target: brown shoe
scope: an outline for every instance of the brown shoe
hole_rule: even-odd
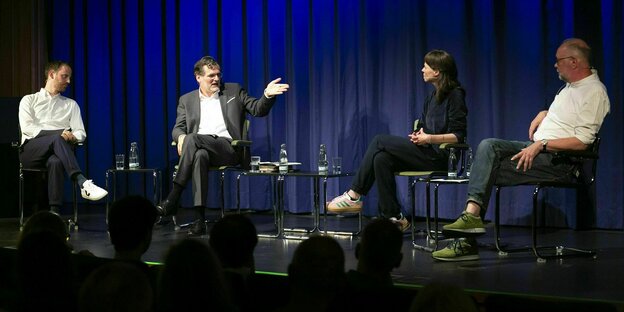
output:
[[[397,226],[401,232],[404,232],[410,229],[411,225],[411,224],[401,213],[400,218],[393,217],[389,219],[392,222],[397,225]]]

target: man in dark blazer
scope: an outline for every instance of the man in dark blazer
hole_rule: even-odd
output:
[[[195,77],[199,85],[199,90],[194,90],[180,97],[177,112],[176,123],[172,131],[173,140],[177,143],[177,149],[180,156],[178,172],[173,182],[172,190],[165,200],[157,207],[161,215],[170,215],[176,213],[179,203],[181,194],[188,181],[192,178],[193,190],[193,199],[198,218],[189,232],[190,235],[202,235],[206,233],[204,214],[208,190],[208,166],[236,165],[242,161],[241,154],[231,146],[231,141],[242,139],[243,127],[247,113],[256,116],[264,116],[268,114],[276,99],[277,95],[282,94],[288,90],[289,84],[280,84],[281,77],[271,81],[264,90],[264,94],[260,99],[248,95],[246,90],[236,83],[222,83],[220,66],[215,59],[209,56],[205,56],[195,63],[194,70]]]

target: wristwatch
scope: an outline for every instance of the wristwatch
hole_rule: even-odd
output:
[[[541,141],[542,145],[542,150],[545,151],[547,150],[547,146],[548,142],[546,139],[542,139]]]

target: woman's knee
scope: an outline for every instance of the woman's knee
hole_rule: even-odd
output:
[[[378,143],[387,141],[393,135],[383,134],[378,134],[374,136],[371,142],[371,144],[379,145],[378,144]]]
[[[380,170],[389,170],[391,169],[393,160],[392,161],[392,157],[393,156],[388,153],[382,151],[382,152],[377,153],[373,159],[373,165],[374,169],[376,172]]]

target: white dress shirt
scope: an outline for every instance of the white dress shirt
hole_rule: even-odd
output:
[[[37,136],[43,130],[67,130],[71,129],[72,133],[76,138],[78,142],[84,141],[86,137],[86,133],[78,104],[73,100],[58,94],[52,97],[43,87],[39,92],[24,96],[20,102],[19,109],[19,121],[22,134],[21,144],[27,139],[31,139]]]
[[[233,139],[227,130],[217,91],[210,97],[205,96],[198,90],[200,99],[200,120],[198,134],[207,135],[215,135],[219,137],[225,137],[231,139]]]

